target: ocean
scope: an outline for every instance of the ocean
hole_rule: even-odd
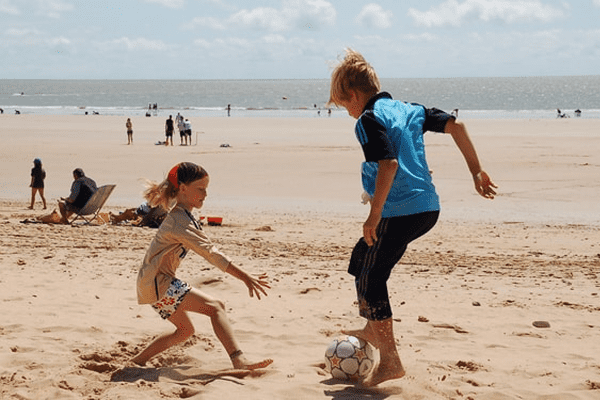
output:
[[[2,79],[0,83],[0,108],[7,114],[15,114],[17,110],[22,114],[61,115],[78,115],[98,113],[104,115],[142,116],[148,113],[162,116],[179,112],[186,116],[218,117],[227,115],[226,106],[231,104],[231,117],[347,117],[345,110],[334,108],[330,115],[325,105],[329,97],[329,79],[305,80],[18,80]],[[505,119],[557,119],[557,108],[567,117],[576,117],[575,110],[581,110],[581,118],[600,118],[600,75],[590,76],[501,78],[461,78],[381,79],[382,88],[392,94],[394,98],[448,111],[458,109],[460,118]],[[155,104],[157,109],[147,110]]]

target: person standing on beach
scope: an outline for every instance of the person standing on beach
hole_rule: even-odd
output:
[[[128,144],[129,145],[133,143],[133,136],[132,123],[130,119],[131,118],[127,118],[126,127],[127,130]]]
[[[176,121],[178,129],[180,136],[180,145],[183,145],[186,137],[184,117],[182,115],[178,114],[177,118],[176,116]]]
[[[185,141],[185,145],[191,145],[192,127],[191,122],[186,118],[184,122],[184,131]]]
[[[32,190],[31,195],[31,203],[29,209],[34,209],[35,197],[37,192],[39,192],[43,205],[43,209],[47,208],[46,200],[44,194],[44,181],[46,177],[46,173],[42,166],[42,161],[37,157],[34,161],[34,166],[31,171],[31,181],[30,186]]]
[[[229,356],[234,368],[252,370],[265,367],[271,364],[273,360],[267,359],[257,362],[251,362],[247,360],[233,335],[233,331],[227,318],[225,306],[223,302],[177,278],[174,274],[188,252],[192,250],[223,271],[242,281],[248,288],[250,297],[267,295],[265,288],[269,288],[266,273],[254,278],[237,266],[214,246],[192,214],[193,209],[200,209],[207,195],[209,175],[202,167],[190,162],[184,162],[174,166],[162,183],[151,183],[144,196],[151,207],[162,206],[168,209],[176,203],[160,226],[147,251],[137,279],[137,296],[139,304],[151,304],[153,309],[164,319],[172,323],[176,329],[173,333],[166,334],[157,338],[130,361],[142,367],[152,357],[173,346],[186,340],[194,334],[194,327],[188,313],[192,312],[207,315],[210,319],[215,333]]]
[[[165,130],[166,138],[165,145],[169,146],[169,139],[172,147],[173,145],[173,135],[174,127],[172,117],[170,114],[169,117],[166,121],[165,126]]]
[[[363,236],[354,247],[349,264],[348,272],[354,276],[360,315],[367,319],[366,327],[359,330],[345,330],[344,333],[364,339],[379,349],[380,360],[363,380],[364,386],[373,386],[388,380],[402,378],[405,374],[395,343],[392,314],[387,287],[387,281],[393,268],[405,252],[407,245],[433,228],[439,216],[439,199],[434,187],[425,156],[423,136],[426,131],[449,133],[464,156],[474,181],[475,188],[482,197],[493,199],[496,186],[482,169],[476,152],[463,123],[457,123],[454,117],[440,110],[394,100],[388,92],[380,92],[380,84],[376,72],[360,53],[347,48],[345,57],[332,72],[329,103],[345,107],[350,115],[357,120],[355,132],[365,157],[362,167],[362,178],[363,186],[370,200],[370,212],[363,226]]]

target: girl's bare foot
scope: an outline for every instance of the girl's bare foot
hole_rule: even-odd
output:
[[[238,350],[229,355],[235,369],[239,369],[252,370],[264,368],[273,363],[273,359],[265,359],[261,361],[253,363],[248,361],[241,350]]]
[[[139,357],[135,357],[129,360],[129,361],[137,366],[144,367],[146,363],[145,361],[143,362],[137,359]]]

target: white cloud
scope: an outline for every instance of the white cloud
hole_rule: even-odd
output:
[[[0,13],[4,13],[12,15],[20,15],[21,13],[19,9],[15,6],[8,0],[0,0]]]
[[[277,32],[289,30],[295,28],[310,28],[318,29],[323,26],[329,26],[335,24],[336,18],[336,11],[332,4],[324,0],[285,0],[281,9],[277,9],[269,7],[261,7],[250,10],[243,9],[230,17],[229,22],[234,24]]]
[[[41,34],[41,32],[35,29],[27,29],[29,28],[22,29],[14,28],[10,28],[5,31],[6,36],[11,36],[20,37],[30,35],[37,35]]]
[[[600,0],[594,0],[593,2],[595,6],[596,6],[600,7]]]
[[[196,17],[190,22],[182,25],[182,29],[194,29],[197,27],[205,27],[210,29],[219,30],[224,30],[227,28],[226,24],[222,22],[216,18],[210,17]]]
[[[374,3],[369,4],[365,5],[355,20],[360,24],[369,28],[389,28],[391,25],[391,20],[393,16],[392,12],[386,11],[379,5]]]
[[[52,38],[46,39],[46,43],[50,45],[55,45],[53,46],[60,45],[66,45],[71,44],[71,40],[68,39],[63,37],[58,37],[56,38]]]
[[[286,43],[286,39],[283,35],[277,34],[272,34],[263,37],[263,41],[266,43],[275,44],[282,44]]]
[[[168,47],[163,41],[159,40],[150,40],[143,38],[132,39],[125,37],[108,42],[110,44],[117,45],[121,45],[125,46],[129,50],[164,50],[168,48]]]
[[[60,18],[63,12],[71,11],[74,9],[74,5],[69,3],[64,2],[60,0],[54,0],[50,1],[39,1],[39,14],[46,15],[52,18]]]
[[[462,2],[455,0],[448,0],[438,6],[427,11],[420,11],[410,7],[408,14],[418,25],[422,25],[427,27],[442,26],[460,26],[467,20],[479,20],[487,22],[493,20],[499,20],[508,23],[512,23],[522,21],[536,21],[548,22],[563,16],[563,10],[547,5],[542,4],[539,0],[518,1],[510,0],[466,0]]]
[[[143,0],[144,2],[151,3],[156,3],[162,5],[166,7],[177,9],[183,7],[185,3],[185,0]]]
[[[256,8],[252,10],[242,10],[235,14],[230,18],[230,22],[240,24],[249,27],[253,27],[275,31],[281,31],[286,29],[289,25],[281,12],[273,8],[263,7],[259,8]]]

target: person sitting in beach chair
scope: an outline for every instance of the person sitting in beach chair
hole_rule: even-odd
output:
[[[69,217],[73,214],[77,212],[83,207],[84,207],[90,198],[97,190],[97,186],[94,180],[85,176],[84,171],[80,168],[76,168],[73,172],[74,183],[72,183],[70,196],[66,198],[62,198],[58,203],[59,209],[62,217],[61,222],[67,225]]]

